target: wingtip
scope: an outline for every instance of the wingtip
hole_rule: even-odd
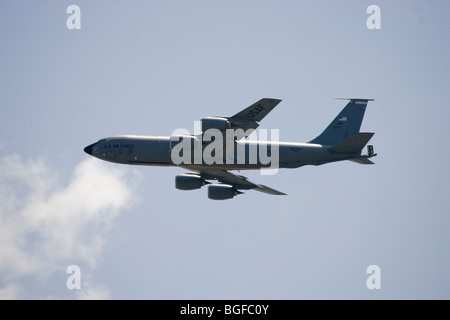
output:
[[[254,190],[269,194],[276,195],[288,195],[284,193],[274,189],[266,186],[264,185],[257,185],[257,186]]]

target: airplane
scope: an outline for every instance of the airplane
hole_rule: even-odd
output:
[[[99,159],[120,164],[158,166],[179,166],[192,172],[179,174],[175,178],[175,188],[182,190],[196,190],[208,184],[208,198],[215,200],[230,199],[244,192],[239,190],[254,190],[273,195],[287,195],[267,186],[249,181],[246,177],[229,172],[235,170],[267,169],[273,167],[267,160],[268,155],[276,155],[277,168],[296,168],[306,165],[317,165],[346,160],[361,164],[373,164],[370,158],[377,156],[372,145],[367,145],[367,154],[362,154],[362,150],[375,133],[359,132],[367,104],[374,99],[342,98],[349,102],[320,135],[307,143],[291,142],[249,140],[262,119],[280,103],[280,99],[264,98],[232,116],[219,116],[200,118],[201,130],[200,134],[174,134],[170,136],[149,136],[121,135],[104,138],[84,148],[86,153]]]

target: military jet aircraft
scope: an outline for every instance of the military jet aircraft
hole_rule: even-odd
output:
[[[320,135],[307,143],[291,142],[282,142],[274,140],[252,140],[252,135],[262,119],[280,103],[280,99],[264,98],[232,116],[217,116],[200,118],[201,130],[196,134],[174,134],[170,136],[148,136],[122,135],[104,138],[84,148],[85,152],[99,159],[120,164],[159,166],[177,166],[193,171],[189,173],[178,174],[175,178],[175,188],[182,190],[193,190],[208,185],[208,198],[216,200],[230,199],[243,192],[239,190],[254,190],[274,195],[286,195],[284,193],[263,185],[252,182],[242,175],[231,173],[230,170],[242,170],[276,168],[296,168],[306,165],[320,165],[337,161],[348,160],[361,164],[373,164],[370,158],[376,156],[372,145],[367,145],[367,154],[362,154],[362,150],[375,133],[359,132],[367,104],[374,99],[351,98],[343,109]]]

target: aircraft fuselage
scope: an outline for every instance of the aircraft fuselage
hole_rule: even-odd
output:
[[[222,161],[218,161],[208,164],[202,159],[200,163],[193,158],[194,150],[190,160],[180,164],[176,164],[172,161],[169,136],[136,136],[124,135],[106,138],[86,147],[85,151],[95,157],[106,161],[123,164],[155,166],[181,166],[187,168],[199,168],[204,167],[227,170],[248,170],[274,167],[274,162],[269,160],[274,160],[277,152],[278,168],[295,168],[306,165],[320,165],[325,163],[350,159],[360,157],[360,152],[356,154],[346,154],[334,153],[328,150],[330,146],[324,146],[319,144],[287,142],[266,142],[246,140],[237,141],[236,147],[231,156],[225,157]],[[264,158],[260,157],[261,152],[269,157]]]

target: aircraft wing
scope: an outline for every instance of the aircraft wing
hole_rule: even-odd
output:
[[[229,141],[224,136],[224,150],[228,150],[227,145],[231,143],[236,143],[236,141],[246,137],[254,130],[247,130],[250,129],[255,129],[260,125],[256,122],[260,121],[282,101],[280,99],[268,98],[263,98],[236,114],[230,117],[215,117],[201,118],[214,121],[217,120],[222,121],[222,119],[228,121],[231,125],[231,129],[241,129],[245,132],[238,137],[235,137]],[[202,167],[197,169],[191,168],[186,168],[196,172],[205,180],[218,180],[220,183],[232,185],[236,189],[240,189],[247,190],[251,189],[269,194],[278,195],[285,195],[285,193],[276,190],[269,187],[251,182],[245,177],[240,175],[236,175],[226,170],[205,168]],[[225,130],[218,129],[225,133]]]
[[[236,150],[236,141],[246,138],[260,125],[258,123],[283,100],[272,98],[263,98],[231,117],[210,117],[202,118],[202,132],[203,130],[203,121],[217,121],[217,120],[221,121],[225,120],[231,125],[230,129],[234,129],[235,136],[228,136],[225,129],[220,129],[223,135],[223,146],[222,150]],[[228,147],[233,144],[233,148]]]
[[[239,120],[245,122],[249,122],[254,121],[259,122],[282,101],[279,99],[267,98],[263,98],[240,112],[229,118]]]
[[[232,124],[232,129],[240,129],[244,130],[245,134],[237,140],[248,137],[247,131],[249,129],[255,129],[259,126],[258,122],[259,122],[282,101],[280,99],[268,98],[263,98],[241,111],[234,115],[230,117],[226,117]],[[250,134],[253,131],[249,131]]]
[[[202,168],[200,169],[189,169],[198,173],[203,179],[208,180],[217,180],[222,183],[232,185],[234,188],[247,190],[251,189],[269,194],[278,195],[287,195],[284,193],[271,188],[264,185],[257,184],[250,181],[245,177],[240,175],[236,175],[225,170],[215,169]]]
[[[258,122],[260,121],[282,101],[280,99],[268,98],[263,98],[243,110],[232,116],[219,116],[205,117],[201,119],[202,131],[212,128],[225,132],[226,129],[235,129],[233,130],[241,129],[245,131],[249,129],[255,129],[259,126]],[[239,137],[239,139],[247,137],[252,132],[248,132],[243,137]]]

